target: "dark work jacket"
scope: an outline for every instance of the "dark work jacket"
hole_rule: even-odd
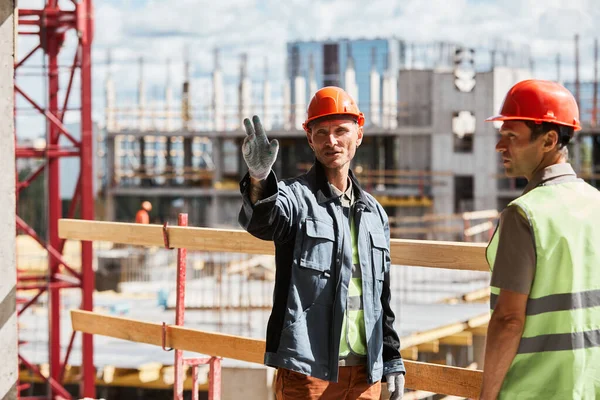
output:
[[[324,380],[337,382],[340,339],[352,266],[352,249],[350,229],[342,210],[339,198],[333,194],[320,163],[316,162],[307,174],[278,182],[273,170],[266,180],[262,199],[252,206],[250,199],[250,178],[247,174],[240,183],[243,202],[238,221],[249,233],[260,239],[274,241],[276,256],[276,272],[272,312],[267,326],[265,364],[292,370]],[[390,262],[388,218],[384,210],[371,195],[362,190],[351,170],[349,175],[355,191],[354,219],[358,235],[357,245],[362,274],[364,318],[366,331],[368,380],[372,383],[393,372],[405,372],[398,335],[393,327],[395,317],[390,307],[390,289],[389,274]]]

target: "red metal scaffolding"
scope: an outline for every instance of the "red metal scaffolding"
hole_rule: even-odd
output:
[[[65,354],[61,354],[60,320],[61,314],[61,288],[81,288],[81,310],[92,310],[93,304],[94,275],[92,269],[92,242],[81,242],[81,269],[79,273],[62,258],[65,241],[58,237],[58,221],[62,216],[59,160],[64,157],[77,157],[80,161],[80,174],[67,215],[71,219],[78,209],[81,219],[94,219],[93,166],[92,87],[91,80],[91,46],[93,38],[93,9],[92,0],[73,0],[65,5],[57,0],[45,0],[44,9],[18,9],[18,37],[26,35],[38,38],[37,45],[32,48],[24,58],[15,62],[15,97],[21,97],[46,119],[46,143],[44,148],[19,146],[21,133],[15,128],[16,158],[33,158],[43,160],[42,165],[23,181],[16,180],[17,199],[19,193],[44,173],[47,184],[46,196],[48,240],[44,239],[30,227],[31,221],[25,221],[17,215],[17,229],[32,237],[48,251],[48,274],[23,277],[18,269],[18,290],[36,290],[37,294],[27,300],[20,300],[19,315],[38,300],[44,292],[48,297],[48,363],[50,368],[48,377],[43,376],[38,368],[20,354],[19,361],[48,384],[47,398],[72,398],[62,384],[74,340],[74,332],[71,337]],[[39,87],[45,91],[46,105],[40,104],[20,86],[18,77],[19,69],[37,52],[43,52],[44,64]],[[83,334],[81,344],[82,353],[80,397],[95,397],[95,377],[93,359],[93,335]],[[77,44],[69,72],[68,82],[59,82],[59,56],[67,35],[76,35]],[[80,112],[80,136],[74,135],[64,126],[65,113],[70,110]],[[76,108],[69,106],[77,97],[80,101]],[[78,81],[80,90],[78,95],[72,93]],[[60,143],[60,138],[66,138],[69,143],[68,147]]]

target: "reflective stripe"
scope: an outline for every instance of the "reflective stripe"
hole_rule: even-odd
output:
[[[583,292],[573,293],[555,294],[534,299],[528,299],[526,313],[528,316],[551,312],[595,307],[600,306],[600,290],[592,290]],[[490,297],[490,309],[494,309],[498,299],[498,295],[492,293]]]
[[[353,296],[347,298],[347,310],[350,311],[354,310],[356,311],[361,310],[363,309],[362,296]]]
[[[576,293],[555,294],[535,299],[529,299],[527,305],[527,315],[535,315],[550,312],[595,307],[600,305],[600,290],[592,290]]]
[[[517,354],[537,353],[543,352],[582,349],[596,347],[600,347],[600,330],[595,330],[591,331],[579,332],[560,334],[541,335],[527,338],[522,338],[518,349]]]

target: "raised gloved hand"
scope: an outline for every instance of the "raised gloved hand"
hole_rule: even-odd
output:
[[[242,147],[243,156],[248,168],[250,176],[258,180],[262,180],[266,179],[270,172],[271,168],[277,157],[279,146],[278,140],[274,139],[269,142],[259,118],[256,114],[253,118],[253,123],[247,118],[244,119],[244,124],[247,135],[244,140]]]
[[[399,373],[393,373],[386,375],[387,385],[388,390],[390,394],[390,400],[400,400],[403,398],[405,382],[405,377],[403,373],[397,372]]]

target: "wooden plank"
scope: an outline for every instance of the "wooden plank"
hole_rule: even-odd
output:
[[[443,345],[460,346],[471,346],[473,342],[473,334],[468,331],[464,331],[459,333],[442,338],[438,342]]]
[[[196,352],[213,356],[217,356],[262,364],[265,350],[265,342],[261,340],[195,330],[188,328],[169,325],[167,331],[165,347],[167,347]],[[90,333],[160,346],[162,345],[162,324],[134,320],[92,313],[79,310],[71,310],[73,330]]]
[[[485,256],[486,244],[474,243],[451,242],[437,241],[425,241],[402,239],[391,239],[391,254],[392,264],[398,265],[419,266],[438,268],[469,270],[490,271]]]
[[[475,370],[410,361],[406,361],[405,364],[407,370],[406,383],[407,388],[426,391],[440,394],[460,396],[468,398],[478,398],[480,393],[482,378],[482,372]]]
[[[488,312],[486,313],[481,315],[470,319],[467,321],[468,327],[469,328],[474,328],[488,324],[490,319],[490,313]]]
[[[418,348],[416,346],[407,348],[401,350],[401,355],[403,359],[408,360],[417,360],[418,358]]]
[[[472,328],[469,330],[473,335],[478,336],[487,336],[487,332],[488,328],[487,324],[478,327]]]
[[[168,326],[165,346],[210,355],[262,364],[265,348],[265,342],[261,340],[201,331],[183,327]],[[440,366],[405,360],[405,366],[407,370],[406,387],[436,393],[476,398],[479,394],[482,376],[481,371],[474,371],[461,368]],[[73,330],[117,338],[160,346],[162,345],[162,324],[139,321],[126,318],[103,315],[80,310],[72,310],[71,314]]]
[[[421,344],[417,346],[419,352],[430,353],[438,353],[439,351],[439,347],[440,343],[438,340],[434,340],[429,342]]]
[[[406,337],[402,337],[400,341],[402,349],[420,345],[426,343],[448,337],[479,326],[487,324],[489,320],[489,313],[486,313],[472,318],[465,322],[461,322],[450,324],[445,326],[437,327],[433,329],[412,334]]]
[[[485,257],[485,244],[471,243],[392,239],[390,245],[392,264],[401,265],[452,269],[490,271]],[[171,247],[192,250],[274,255],[274,246],[272,242],[260,240],[241,230],[232,230],[173,226],[168,228],[169,243]],[[145,225],[130,223],[122,223],[61,219],[59,223],[59,234],[60,238],[93,241],[103,241],[148,246],[164,246],[162,225]]]
[[[467,293],[462,296],[462,299],[466,302],[484,301],[489,298],[490,294],[490,290],[489,286],[484,288],[480,289]]]
[[[418,346],[435,340],[461,332],[468,328],[467,323],[456,323],[441,327],[436,328],[429,330],[416,333],[400,339],[401,348],[405,348],[414,346]]]

